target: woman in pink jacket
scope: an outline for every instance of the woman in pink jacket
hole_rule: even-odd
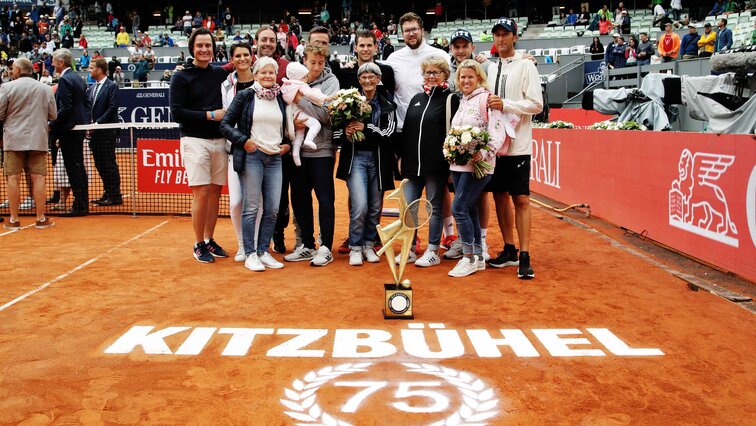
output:
[[[451,124],[456,127],[469,125],[487,131],[490,136],[487,150],[480,151],[474,155],[473,160],[464,165],[451,164],[450,168],[455,191],[452,210],[463,246],[463,256],[448,275],[452,277],[463,277],[485,268],[485,262],[482,255],[482,241],[477,209],[477,202],[493,173],[498,150],[508,151],[509,141],[515,136],[515,127],[519,121],[519,116],[487,108],[489,94],[486,75],[479,63],[474,60],[465,60],[457,67],[456,86],[461,92],[463,98]],[[486,174],[478,179],[473,172],[473,162],[484,161],[490,166]]]

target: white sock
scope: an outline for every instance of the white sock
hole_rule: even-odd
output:
[[[454,235],[453,216],[449,216],[449,217],[444,218],[443,232],[447,237],[452,236]]]
[[[488,228],[481,228],[481,239],[484,240],[486,239],[487,229]]]
[[[206,239],[208,238],[204,239],[204,241],[206,244],[210,242],[210,239]]]

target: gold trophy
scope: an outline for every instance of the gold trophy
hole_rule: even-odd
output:
[[[397,188],[386,196],[386,200],[399,200],[399,219],[385,226],[377,225],[377,231],[382,243],[382,248],[376,253],[380,256],[386,253],[386,258],[395,282],[388,284],[384,284],[385,294],[385,300],[383,312],[385,319],[413,319],[413,297],[410,281],[403,278],[415,231],[429,221],[432,211],[432,207],[429,201],[425,199],[418,199],[408,204],[404,194],[404,187],[409,181],[405,178]],[[398,241],[401,245],[400,254],[397,268],[394,245]]]

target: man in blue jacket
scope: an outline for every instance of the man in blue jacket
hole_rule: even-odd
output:
[[[721,17],[717,22],[718,28],[715,49],[715,53],[724,50],[728,50],[732,48],[733,40],[733,36],[732,31],[727,27],[727,19]]]
[[[688,24],[689,33],[682,38],[680,50],[680,54],[682,59],[693,59],[698,57],[698,45],[697,43],[700,37],[694,24]]]

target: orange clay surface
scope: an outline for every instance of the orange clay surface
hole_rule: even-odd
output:
[[[414,285],[415,321],[387,321],[382,318],[383,285],[391,276],[385,262],[350,268],[347,255],[336,255],[335,262],[323,268],[310,267],[307,262],[287,263],[284,269],[253,273],[231,258],[204,265],[193,260],[190,217],[97,217],[57,219],[57,226],[48,230],[27,229],[0,236],[4,248],[0,270],[0,305],[54,280],[58,281],[0,311],[0,424],[181,424],[268,425],[321,424],[386,425],[429,425],[459,415],[460,424],[750,424],[756,416],[756,323],[753,314],[706,292],[691,292],[682,281],[596,236],[534,208],[532,254],[536,280],[519,281],[514,268],[489,269],[459,280],[447,277],[453,261],[426,270],[409,265],[407,275]],[[336,358],[334,351],[337,330],[368,329],[390,334],[386,343],[396,348],[395,354],[374,358]],[[458,336],[465,352],[449,359],[428,359],[408,354],[402,335],[410,323],[422,323],[429,352],[442,350],[433,323]],[[121,355],[104,352],[134,326],[191,327],[165,338],[168,354],[146,354],[141,345]],[[501,329],[520,329],[539,357],[520,357],[508,346],[499,346],[501,357],[484,358],[477,353],[466,330],[485,329],[494,337],[502,338]],[[321,356],[271,356],[268,351],[296,336],[279,333],[283,329],[327,330],[325,334],[302,349],[320,351]],[[566,345],[572,349],[600,350],[603,356],[554,356],[533,329],[571,329],[562,338],[586,339]],[[606,328],[632,348],[658,348],[664,356],[622,356],[613,354],[587,329]],[[270,333],[257,335],[244,356],[223,355],[232,335],[219,333],[221,328],[271,329]],[[336,246],[347,233],[346,188],[337,180]],[[208,327],[212,336],[196,355],[176,355],[197,327]],[[230,219],[220,219],[215,238],[233,254],[237,250]],[[369,362],[361,371],[334,377],[326,367]],[[502,245],[493,213],[488,237],[493,255]],[[426,373],[440,366],[449,368],[441,377]],[[286,234],[289,250],[293,244],[293,226]],[[324,381],[306,395],[304,385]],[[425,370],[412,372],[405,362]]]

